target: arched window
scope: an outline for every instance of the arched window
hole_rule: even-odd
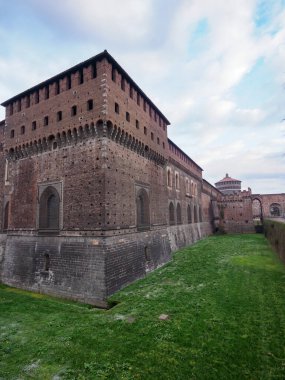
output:
[[[174,206],[172,202],[170,202],[169,207],[169,224],[171,225],[175,224],[174,210]]]
[[[138,192],[136,201],[137,205],[137,227],[141,229],[144,228],[149,228],[150,224],[149,200],[148,192],[144,189],[140,189]]]
[[[197,207],[198,206],[194,205],[194,223],[197,223],[198,221],[198,216]]]
[[[169,168],[167,171],[167,186],[171,187],[171,172]]]
[[[186,194],[189,194],[190,192],[190,190],[189,181],[187,177],[186,182]]]
[[[176,213],[177,215],[177,224],[181,224],[182,222],[181,212],[181,208],[180,203],[177,203]]]
[[[280,204],[276,203],[274,203],[270,205],[270,214],[271,216],[275,216],[277,217],[281,216],[281,208]]]
[[[179,189],[179,176],[177,172],[175,175],[175,188],[178,189]]]
[[[188,223],[191,224],[192,222],[192,217],[191,208],[189,204],[187,207],[187,215]]]
[[[202,209],[200,205],[199,208],[199,221],[202,222]]]
[[[44,191],[41,196],[40,200],[39,215],[39,229],[58,230],[59,228],[60,203],[58,191],[53,187],[49,185]]]
[[[7,202],[5,206],[4,213],[4,218],[3,229],[6,230],[8,229],[9,225],[9,202]]]

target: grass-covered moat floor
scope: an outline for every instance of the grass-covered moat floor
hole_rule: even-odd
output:
[[[228,379],[285,379],[285,268],[278,260],[262,235],[224,235],[206,239],[189,248],[183,249],[175,254],[172,262],[113,296],[112,300],[121,302],[107,312],[76,303],[67,302],[2,286],[0,288],[0,379],[156,379]],[[161,314],[170,315],[168,320],[158,320]]]

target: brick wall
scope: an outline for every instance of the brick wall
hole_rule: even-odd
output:
[[[167,126],[169,122],[161,112],[124,71],[107,53],[103,53],[5,102],[6,110],[6,125],[0,126],[0,185],[0,208],[3,216],[5,203],[9,201],[10,207],[7,237],[3,235],[2,246],[6,246],[1,272],[3,282],[15,286],[103,305],[108,295],[170,260],[172,251],[192,243],[212,232],[212,223],[211,201],[217,199],[218,194],[210,184],[202,183],[202,169],[173,143],[167,137]],[[58,193],[60,218],[58,231],[40,231],[39,226],[39,205],[41,195],[51,185]],[[149,219],[146,225],[140,225],[138,216],[138,196],[141,190],[145,192]],[[174,208],[174,218],[170,227],[169,208],[171,202]],[[7,177],[5,182],[5,161],[8,157]]]
[[[234,195],[226,195],[222,197],[219,202],[220,216],[221,220],[220,227],[227,232],[233,233],[254,232],[251,191],[243,191],[238,194]]]
[[[285,263],[285,225],[284,220],[282,221],[276,221],[268,219],[264,221],[264,232],[266,237],[269,241],[274,250],[276,251],[282,261]]]

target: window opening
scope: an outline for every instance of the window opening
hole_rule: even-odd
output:
[[[89,99],[87,102],[87,111],[93,110],[93,99]]]
[[[58,111],[57,114],[57,121],[61,121],[62,119],[62,111]]]
[[[169,207],[169,221],[170,225],[176,224],[175,223],[174,210],[174,206],[172,202],[170,202]]]
[[[75,104],[73,107],[72,105],[71,112],[71,116],[76,116],[77,112],[77,107]]]

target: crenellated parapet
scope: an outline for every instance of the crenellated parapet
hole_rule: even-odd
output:
[[[28,143],[10,148],[6,153],[6,158],[9,160],[17,160],[61,148],[74,145],[88,139],[106,137],[148,159],[163,167],[167,162],[166,158],[152,149],[147,145],[143,143],[130,134],[126,132],[121,128],[113,125],[111,121],[105,122],[98,120],[97,123],[86,124],[86,125],[60,132],[55,135],[53,134]]]

